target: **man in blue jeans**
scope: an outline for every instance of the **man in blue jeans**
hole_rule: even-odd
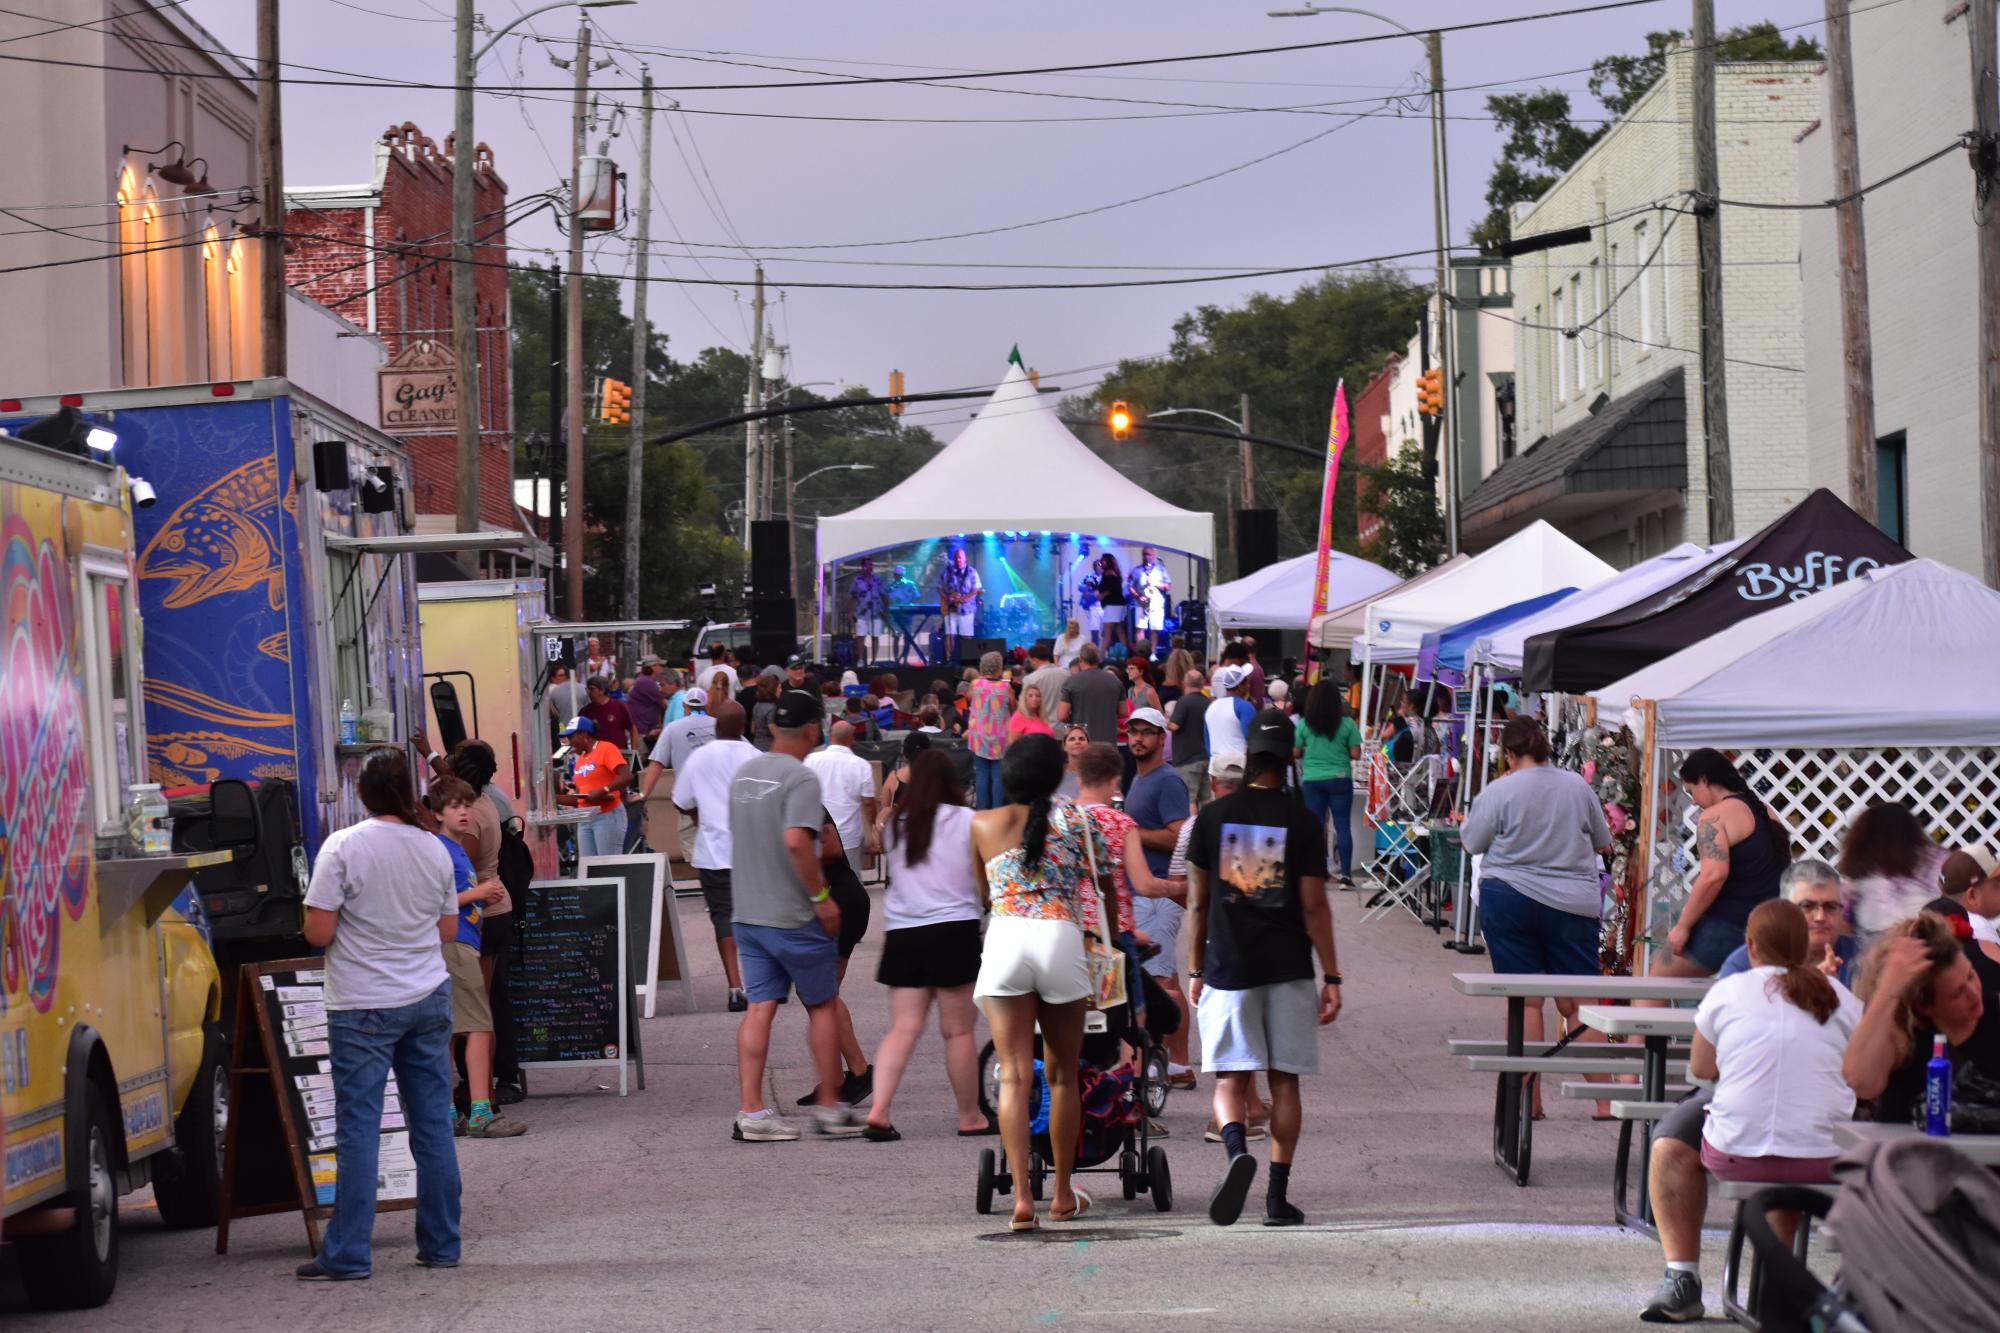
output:
[[[305,938],[325,951],[325,999],[336,1107],[336,1193],[320,1254],[296,1270],[299,1280],[353,1280],[369,1278],[380,1148],[407,1138],[417,1175],[417,1263],[431,1268],[456,1267],[460,1259],[460,1179],[453,1143],[452,991],[440,945],[455,939],[458,912],[452,863],[438,840],[419,826],[406,760],[400,750],[381,748],[367,755],[357,782],[358,796],[372,818],[328,836],[316,863],[306,900]],[[407,1129],[385,1131],[382,1122],[385,1082],[393,1068]]]

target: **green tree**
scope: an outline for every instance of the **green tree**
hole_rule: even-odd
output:
[[[1382,521],[1374,538],[1363,546],[1361,555],[1406,579],[1434,566],[1444,557],[1446,547],[1444,515],[1438,501],[1435,480],[1427,476],[1420,449],[1411,440],[1383,465],[1364,469],[1371,509]]]

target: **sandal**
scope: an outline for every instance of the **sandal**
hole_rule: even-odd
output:
[[[986,1120],[984,1127],[972,1130],[960,1129],[956,1132],[959,1137],[969,1137],[992,1136],[999,1134],[999,1128],[995,1120],[990,1115]]]
[[[865,1140],[873,1142],[893,1142],[900,1141],[902,1137],[899,1132],[892,1126],[879,1127],[872,1124],[865,1124],[862,1130],[862,1136]]]
[[[1049,1217],[1052,1222],[1069,1222],[1079,1219],[1089,1211],[1092,1203],[1091,1197],[1082,1189],[1075,1189],[1074,1192],[1077,1202],[1076,1208],[1066,1214],[1051,1210]]]
[[[1011,1219],[1009,1225],[1010,1232],[1020,1233],[1039,1231],[1039,1220],[1032,1216],[1027,1219]]]

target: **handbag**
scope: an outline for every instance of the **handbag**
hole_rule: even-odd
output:
[[[1096,824],[1087,811],[1080,811],[1085,823],[1083,837],[1089,869],[1091,889],[1097,894],[1099,907],[1095,929],[1087,919],[1081,923],[1092,989],[1090,1007],[1099,1010],[1108,1010],[1125,1005],[1128,1001],[1125,956],[1111,939],[1110,922],[1115,919],[1111,906],[1104,896],[1094,851]]]

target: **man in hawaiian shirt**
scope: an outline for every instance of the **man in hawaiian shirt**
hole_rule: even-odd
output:
[[[941,577],[939,587],[944,639],[944,661],[948,663],[957,661],[957,638],[974,636],[979,599],[983,593],[983,585],[977,570],[969,565],[964,547],[953,549],[949,564]]]

